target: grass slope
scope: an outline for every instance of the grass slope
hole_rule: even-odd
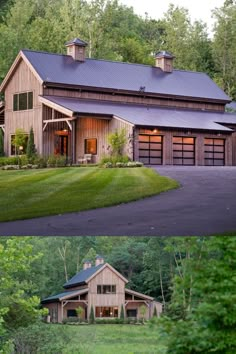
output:
[[[178,183],[170,178],[160,176],[153,170],[146,168],[137,168],[105,169],[90,167],[84,168],[67,168],[32,170],[8,171],[0,171],[0,221],[7,221],[19,219],[24,219],[42,216],[60,214],[97,208],[124,203],[157,194],[173,188],[177,188]]]
[[[139,354],[143,353],[150,354],[166,354],[166,348],[156,328],[152,328],[148,325],[143,326],[133,325],[117,325],[113,324],[111,325],[100,325],[78,326],[66,326],[50,325],[54,327],[55,334],[56,338],[60,341],[60,345],[63,349],[62,353],[65,354],[112,354]],[[60,334],[63,328],[63,336]]]

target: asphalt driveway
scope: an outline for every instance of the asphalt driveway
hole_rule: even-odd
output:
[[[236,231],[236,167],[212,167],[156,166],[155,169],[162,175],[169,176],[181,182],[181,188],[152,197],[122,205],[77,213],[45,217],[34,219],[0,223],[0,236],[24,235],[45,236],[97,236],[101,235],[112,236],[163,236],[210,235],[222,233],[228,231]]]

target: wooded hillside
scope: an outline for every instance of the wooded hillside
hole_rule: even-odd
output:
[[[136,15],[132,8],[120,4],[118,0],[94,0],[90,1],[80,0],[5,0],[0,2],[0,80],[2,80],[20,49],[25,48],[60,53],[65,53],[65,42],[75,37],[79,37],[89,42],[87,56],[96,58],[148,64],[153,64],[153,53],[161,49],[171,51],[176,57],[175,68],[182,69],[207,72],[232,98],[236,99],[236,86],[235,82],[236,66],[236,0],[226,0],[223,7],[214,10],[213,15],[216,21],[212,40],[209,36],[206,25],[201,20],[191,23],[188,11],[181,7],[170,6],[166,14],[160,20],[155,20],[147,14],[145,18]]]

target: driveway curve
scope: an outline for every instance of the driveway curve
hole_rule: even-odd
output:
[[[134,202],[117,206],[81,212],[10,222],[0,223],[0,236],[8,236],[19,235],[26,236],[30,235],[35,236],[97,236],[101,235],[112,236],[176,236],[211,235],[225,232],[236,231],[236,167],[158,166],[152,167],[161,174],[178,180],[182,186],[178,189],[170,191],[159,195]]]

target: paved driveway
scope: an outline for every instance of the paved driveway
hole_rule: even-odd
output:
[[[73,235],[77,236],[90,235],[143,236],[210,235],[227,231],[236,231],[236,167],[192,167],[156,166],[155,169],[161,174],[177,179],[181,184],[181,189],[173,190],[150,198],[122,205],[77,213],[39,218],[5,223],[0,223],[0,235],[27,235],[46,236],[51,235],[58,236]]]

